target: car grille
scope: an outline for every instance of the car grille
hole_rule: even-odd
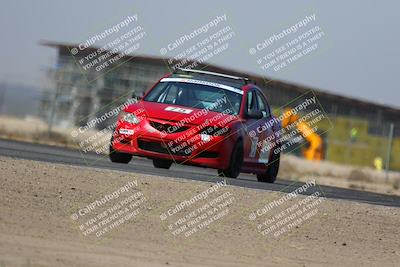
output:
[[[170,150],[168,149],[166,143],[164,146],[164,143],[157,141],[149,141],[141,139],[138,139],[138,147],[143,150],[160,153],[165,154],[181,156],[189,156],[192,154],[190,153],[185,153],[183,149],[175,151]]]
[[[150,124],[151,126],[159,131],[163,132],[172,133],[182,132],[190,128],[191,127],[185,126],[177,126],[173,124],[168,123],[164,123],[153,121],[150,120]]]

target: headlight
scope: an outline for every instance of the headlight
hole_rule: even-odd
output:
[[[140,121],[137,116],[132,113],[122,111],[120,114],[120,120],[121,120],[128,123],[135,124],[139,124],[140,122]]]

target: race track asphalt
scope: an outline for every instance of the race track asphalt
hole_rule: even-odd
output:
[[[73,166],[83,166],[122,171],[140,174],[149,174],[161,176],[203,181],[214,181],[221,180],[216,174],[216,170],[197,167],[177,165],[173,165],[170,170],[160,169],[154,168],[151,160],[136,157],[128,164],[123,164],[111,163],[107,156],[93,153],[87,153],[83,154],[78,150],[54,146],[28,143],[24,142],[6,140],[0,139],[0,155],[3,156],[15,158],[41,161],[45,162],[63,164]],[[388,195],[334,187],[328,186],[319,186],[325,197],[386,206],[400,207],[400,197]],[[274,184],[270,184],[257,182],[254,175],[241,174],[238,179],[226,179],[229,185],[256,189],[289,192],[302,185],[304,183],[290,181],[278,176],[278,180]],[[304,194],[311,194],[315,191],[307,190]]]

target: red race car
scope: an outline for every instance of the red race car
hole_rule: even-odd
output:
[[[207,167],[217,169],[220,176],[235,178],[242,172],[256,174],[258,181],[273,183],[276,179],[279,168],[280,152],[280,145],[278,141],[278,133],[281,128],[279,121],[272,115],[267,101],[261,90],[249,80],[245,78],[198,70],[179,69],[179,70],[160,79],[138,102],[127,107],[119,115],[115,130],[112,136],[109,155],[112,162],[129,163],[133,155],[151,158],[155,167],[167,169],[174,163]]]

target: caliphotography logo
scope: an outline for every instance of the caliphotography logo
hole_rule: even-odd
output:
[[[0,266],[238,266],[398,266],[400,258],[399,236],[400,196],[400,108],[397,77],[399,68],[398,36],[400,3],[393,1],[315,1],[269,2],[200,1],[48,1],[19,1],[3,0],[0,14],[2,24],[0,62]]]

